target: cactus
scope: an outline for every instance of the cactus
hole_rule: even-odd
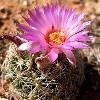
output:
[[[59,54],[57,61],[53,62],[55,63],[50,63],[46,57],[45,57],[40,53],[38,53],[34,55],[27,54],[26,52],[19,53],[17,50],[17,46],[15,44],[11,43],[9,45],[9,49],[7,50],[7,54],[2,66],[3,76],[4,78],[2,79],[9,81],[10,85],[12,85],[13,89],[10,89],[11,92],[14,92],[19,99],[17,100],[75,100],[76,95],[77,96],[81,86],[84,79],[84,67],[80,51],[74,51],[75,56],[77,60],[76,65],[72,65],[67,59],[63,53]]]
[[[84,67],[85,69],[84,63],[82,59],[82,52],[78,49],[83,48],[88,48],[87,41],[90,41],[90,36],[89,38],[88,33],[90,31],[85,30],[86,26],[91,24],[91,21],[85,22],[82,21],[84,17],[83,13],[77,15],[75,10],[73,9],[66,8],[65,4],[63,4],[60,8],[60,6],[58,2],[54,2],[54,4],[46,4],[45,6],[41,7],[36,7],[35,11],[29,10],[28,12],[29,18],[23,17],[25,21],[26,21],[28,25],[25,25],[21,23],[17,22],[16,23],[17,27],[19,27],[19,31],[20,31],[24,34],[19,34],[15,36],[11,36],[10,34],[6,35],[4,35],[4,38],[9,40],[12,41],[9,45],[9,49],[7,50],[7,54],[2,66],[3,78],[5,80],[9,82],[9,88],[10,92],[15,94],[18,100],[75,100],[80,90],[80,88],[84,80]],[[19,46],[19,48],[16,47]],[[69,26],[72,25],[71,27]]]

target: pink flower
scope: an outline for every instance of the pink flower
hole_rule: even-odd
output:
[[[20,35],[17,36],[21,38],[26,41],[19,46],[19,50],[28,50],[29,52],[34,54],[34,53],[42,51],[40,52],[44,53],[48,57],[51,62],[53,62],[58,58],[58,54],[62,52],[66,55],[67,58],[70,62],[75,63],[76,61],[73,52],[74,49],[81,48],[88,48],[89,46],[83,43],[89,41],[90,41],[90,39],[87,33],[89,32],[83,29],[85,29],[88,24],[89,26],[91,22],[90,21],[82,23],[83,17],[84,19],[84,14],[82,13],[78,15],[75,10],[76,9],[66,9],[66,7],[64,4],[61,8],[58,3],[55,3],[51,5],[47,4],[48,5],[41,7],[37,7],[34,11],[28,10],[29,18],[24,18],[28,25],[20,24],[18,22],[17,26],[21,29],[22,29],[24,33]]]

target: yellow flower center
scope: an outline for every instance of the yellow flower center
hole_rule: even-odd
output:
[[[49,33],[49,37],[50,41],[51,41],[59,45],[60,44],[65,41],[65,38],[62,34],[61,36],[61,32],[54,32],[50,34]]]

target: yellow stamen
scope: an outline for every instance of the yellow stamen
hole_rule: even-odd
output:
[[[61,32],[53,32],[55,33],[51,33],[49,36],[50,40],[57,44],[60,44],[65,41],[65,37],[63,36],[61,36]]]

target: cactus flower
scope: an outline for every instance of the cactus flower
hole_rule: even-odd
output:
[[[30,10],[28,12],[29,18],[23,17],[28,24],[26,25],[18,23],[17,24],[17,25],[23,32],[24,33],[17,36],[24,40],[22,44],[19,46],[19,50],[26,50],[31,53],[33,54],[37,52],[41,52],[47,56],[51,62],[53,62],[58,58],[58,54],[62,52],[66,55],[67,59],[74,64],[76,62],[75,57],[72,51],[78,48],[86,48],[90,47],[86,44],[84,44],[88,41],[90,41],[90,39],[87,33],[90,31],[85,30],[86,26],[90,25],[91,23],[91,21],[83,22],[82,21],[84,17],[84,13],[77,14],[75,10],[75,9],[66,8],[65,4],[60,7],[61,6],[57,3],[51,4],[53,5],[47,4],[46,6],[34,8],[36,9],[34,11]]]

